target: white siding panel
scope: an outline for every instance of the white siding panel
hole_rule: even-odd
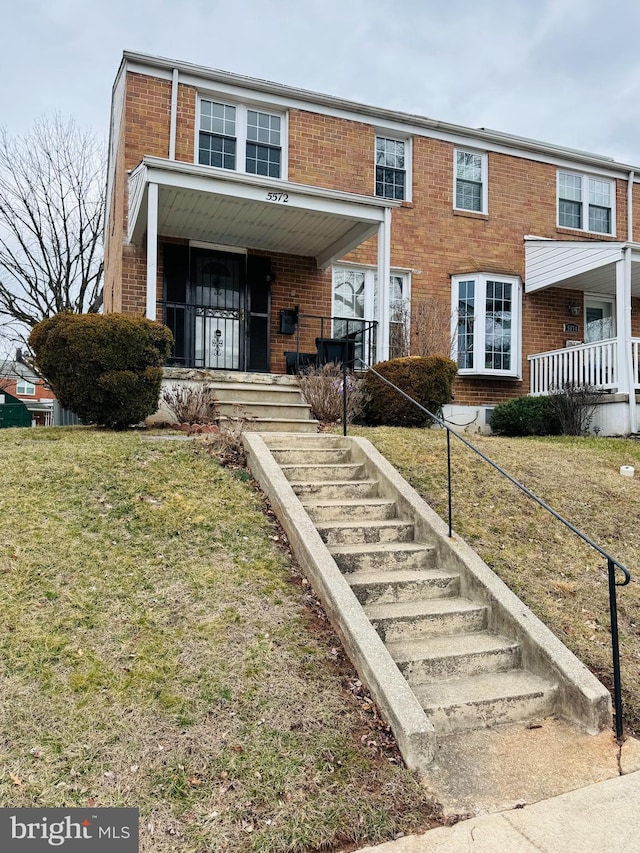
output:
[[[525,246],[525,292],[532,292],[552,286],[566,280],[616,262],[621,256],[621,243],[577,243],[566,241],[548,241],[526,241]]]

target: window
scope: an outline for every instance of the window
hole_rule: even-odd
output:
[[[479,273],[465,276],[453,276],[452,283],[454,358],[457,362],[461,374],[476,374],[520,376],[520,279],[512,276],[499,276]]]
[[[378,136],[376,140],[375,161],[375,195],[379,197],[401,200],[407,200],[407,157],[408,141]]]
[[[615,181],[569,172],[558,171],[558,226],[604,234],[615,234],[614,214]]]
[[[454,209],[483,213],[487,212],[487,154],[467,150],[455,149],[454,154]]]
[[[284,119],[282,115],[248,108],[243,105],[233,105],[201,98],[198,141],[198,163],[211,166],[274,178],[281,178],[283,174],[283,148],[282,143]]]
[[[335,267],[333,273],[333,337],[342,337],[359,330],[379,317],[377,294],[377,272],[373,269]],[[379,339],[387,338],[390,358],[408,354],[409,308],[409,298],[410,280],[408,274],[392,271],[385,295],[388,300],[389,327],[387,336],[380,336],[378,329],[377,341],[373,337],[370,344],[372,351],[378,341],[385,347],[387,342]],[[364,355],[357,347],[356,355],[366,360],[373,361],[386,356],[383,352],[366,351],[370,343],[365,340],[365,350]]]
[[[36,389],[34,384],[25,380],[19,380],[16,385],[16,394],[20,396],[35,396],[36,393]]]

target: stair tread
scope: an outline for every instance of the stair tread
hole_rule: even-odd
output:
[[[412,553],[427,552],[432,552],[434,547],[428,543],[410,542],[377,542],[373,543],[344,544],[336,545],[332,545],[328,548],[331,553],[336,555],[343,554],[391,553],[398,552]]]
[[[228,407],[236,406],[253,407],[291,408],[310,410],[310,408],[307,403],[290,401],[283,402],[264,400],[245,399],[235,398],[232,400],[216,400],[216,404]]]
[[[291,480],[289,485],[294,486],[300,485],[303,486],[309,486],[313,485],[320,486],[342,486],[340,485],[351,487],[358,484],[369,485],[375,485],[378,481],[374,479],[367,479],[339,480]],[[337,503],[346,503],[350,501],[339,501],[338,499]]]
[[[556,689],[554,684],[525,670],[521,669],[454,678],[444,681],[414,685],[413,691],[427,712],[431,709],[459,706],[467,704],[489,702],[502,699],[517,698],[550,693]]]
[[[393,641],[387,643],[386,646],[392,657],[397,663],[433,659],[462,656],[473,654],[516,649],[519,645],[517,641],[485,631],[481,631]]]
[[[392,529],[395,527],[400,527],[413,526],[413,522],[407,519],[399,518],[393,518],[391,519],[365,519],[359,520],[355,519],[351,520],[335,520],[319,522],[317,526],[319,530],[346,530],[358,528],[374,529],[379,528],[385,528]],[[337,504],[341,505],[344,503],[338,500]]]
[[[250,418],[251,422],[277,423],[290,424],[298,424],[303,423],[307,424],[312,423],[318,425],[320,423],[316,420],[311,418],[307,419],[267,418],[262,418],[255,416]],[[248,420],[240,416],[241,417],[236,417],[229,415],[222,415],[217,418],[218,421],[230,420],[237,421]]]
[[[313,500],[311,496],[302,500],[303,505],[323,507],[334,507],[337,509],[344,506],[387,506],[395,503],[392,499],[380,498],[376,497],[372,498],[361,498],[347,499],[343,500],[339,499]],[[321,522],[324,524],[330,522]]]
[[[371,619],[400,618],[424,615],[431,615],[468,612],[474,612],[486,610],[486,605],[476,603],[462,597],[444,597],[435,599],[430,599],[408,602],[399,602],[365,605],[364,609],[367,616]]]
[[[345,576],[351,586],[365,586],[370,584],[387,583],[403,583],[424,580],[454,580],[459,577],[459,573],[430,569],[386,569],[380,570],[353,572]]]
[[[361,463],[341,462],[330,462],[328,463],[285,463],[280,465],[281,469],[286,472],[291,469],[295,469],[297,470],[305,468],[320,469],[345,469],[353,470],[362,468]]]

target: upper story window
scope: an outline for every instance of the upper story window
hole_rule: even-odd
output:
[[[455,209],[463,210],[481,213],[487,213],[488,206],[487,183],[487,154],[468,150],[454,149],[454,205]]]
[[[615,234],[614,202],[615,196],[615,181],[571,172],[558,171],[558,226],[604,234]]]
[[[244,105],[234,105],[202,98],[200,104],[198,147],[198,163],[211,166],[274,178],[281,178],[283,174],[283,115],[249,108]]]
[[[408,200],[408,186],[407,173],[409,144],[407,140],[402,140],[377,136],[375,143],[376,147],[375,154],[375,195],[379,197],[401,200]]]
[[[36,388],[34,384],[25,380],[19,380],[16,385],[16,394],[20,396],[35,396],[36,392]]]
[[[520,373],[520,339],[521,317],[520,278],[516,277],[476,273],[452,277],[453,355],[461,374],[480,374],[519,377]]]

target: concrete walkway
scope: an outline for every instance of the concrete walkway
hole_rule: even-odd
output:
[[[449,828],[438,828],[419,836],[409,836],[396,841],[361,849],[358,853],[637,853],[640,849],[640,772],[636,772],[614,778],[518,809],[492,814],[463,821]]]

